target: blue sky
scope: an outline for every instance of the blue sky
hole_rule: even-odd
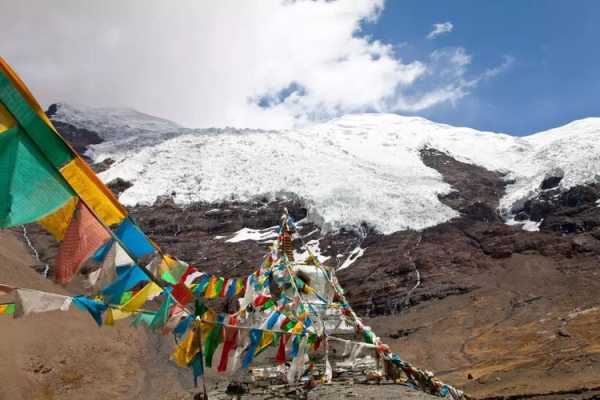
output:
[[[444,123],[521,135],[552,128],[583,117],[600,116],[600,23],[600,0],[451,0],[307,0],[303,1],[269,0],[244,1],[150,0],[62,0],[58,3],[39,0],[0,0],[2,35],[0,54],[18,71],[45,106],[57,101],[92,106],[129,107],[192,127],[226,127],[280,129],[322,122],[345,114],[365,112],[389,112],[407,115],[416,114]],[[445,32],[428,38],[435,24],[449,23]]]
[[[600,115],[600,1],[543,1],[521,0],[486,1],[464,0],[443,1],[425,0],[386,1],[384,10],[376,23],[366,23],[362,30],[374,38],[394,45],[396,54],[405,61],[422,59],[439,47],[462,47],[473,57],[469,73],[473,74],[501,63],[503,54],[515,59],[510,67],[490,80],[483,82],[455,104],[444,103],[416,113],[439,122],[522,135],[547,129],[581,118]],[[432,29],[432,24],[448,21],[453,24],[453,31],[430,40],[425,37]]]

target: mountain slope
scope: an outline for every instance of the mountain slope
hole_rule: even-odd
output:
[[[419,156],[423,148],[434,148],[462,161],[503,173],[509,183],[498,210],[508,218],[519,210],[526,201],[541,193],[540,184],[548,174],[561,174],[560,189],[565,190],[573,186],[599,181],[596,172],[600,170],[600,119],[586,119],[528,137],[519,137],[440,124],[417,117],[404,117],[393,114],[369,114],[351,115],[307,128],[283,131],[223,129],[185,129],[138,114],[132,117],[126,112],[110,111],[109,116],[100,117],[106,110],[90,113],[59,107],[59,120],[68,121],[82,128],[98,129],[105,142],[91,145],[88,155],[97,162],[109,158],[115,163],[100,176],[108,183],[118,177],[133,184],[121,194],[121,201],[128,205],[151,204],[158,196],[173,195],[176,203],[185,204],[195,201],[247,200],[260,196],[273,197],[292,193],[300,198],[310,210],[308,218],[328,229],[359,225],[364,222],[383,233],[390,233],[405,229],[421,229],[447,221],[459,214],[438,199],[453,190],[434,169],[427,167]]]
[[[303,239],[334,267],[340,261],[337,274],[353,307],[405,359],[428,369],[474,396],[526,396],[534,399],[591,398],[600,386],[599,347],[598,258],[600,254],[600,184],[582,185],[587,180],[579,166],[597,171],[594,150],[598,121],[594,120],[557,129],[538,137],[518,138],[437,124],[423,119],[381,115],[350,116],[302,130],[280,132],[178,129],[165,133],[131,130],[92,146],[88,153],[98,161],[109,155],[117,161],[103,176],[108,180],[118,177],[130,179],[134,184],[121,198],[141,197],[153,205],[130,207],[131,216],[163,249],[208,272],[235,278],[253,271],[267,247],[263,238],[270,236],[284,206],[300,223]],[[534,192],[533,198],[515,208],[515,218],[543,219],[536,233],[506,224],[496,211],[506,195],[520,183]],[[270,203],[265,197],[250,201],[199,202],[180,208],[172,200],[186,205],[193,199],[235,197],[249,199],[268,190],[276,193],[283,188],[290,199]],[[334,230],[327,233],[305,219],[308,206],[313,220],[320,216],[332,227],[358,223],[366,216],[376,229]],[[51,262],[56,249],[39,227],[27,229],[44,262]],[[383,235],[402,226],[421,226],[436,224],[417,231],[403,230]],[[44,337],[35,337],[39,347],[47,343]],[[569,224],[582,228],[563,231],[562,227]],[[297,240],[296,253],[307,253]],[[86,123],[73,127],[84,134]],[[223,306],[233,312],[235,304],[229,302]],[[103,131],[92,132],[100,138],[108,137]],[[371,386],[365,395],[378,396]],[[570,175],[577,184],[568,189]],[[568,151],[581,145],[579,154]],[[170,195],[154,202],[158,194]],[[555,171],[562,164],[567,171]],[[22,343],[15,333],[15,344]]]

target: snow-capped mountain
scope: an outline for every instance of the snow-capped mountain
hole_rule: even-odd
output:
[[[247,200],[257,196],[294,195],[300,197],[310,209],[309,217],[330,229],[367,222],[385,234],[408,228],[421,229],[441,223],[458,215],[456,211],[441,203],[437,197],[453,190],[437,171],[426,166],[420,158],[420,151],[427,146],[447,153],[455,159],[505,173],[511,182],[500,204],[501,212],[509,218],[512,207],[536,195],[545,176],[550,173],[564,175],[560,183],[562,190],[581,184],[600,181],[600,117],[580,120],[558,128],[525,137],[517,137],[436,123],[417,117],[405,117],[393,114],[363,114],[346,116],[307,128],[279,131],[224,129],[187,129],[170,122],[130,110],[108,109],[84,109],[61,105],[53,118],[97,132],[105,141],[90,147],[88,154],[95,162],[110,158],[116,162],[100,176],[107,182],[119,177],[134,184],[119,197],[127,205],[152,203],[158,196],[175,193],[175,202],[182,204],[194,201],[216,201],[233,198]]]
[[[65,103],[58,103],[53,105],[47,110],[53,121],[57,121],[92,131],[100,135],[103,139],[111,141],[117,141],[140,136],[145,136],[168,135],[185,129],[171,121],[142,113],[136,110],[127,108],[95,108],[80,106],[76,106]]]

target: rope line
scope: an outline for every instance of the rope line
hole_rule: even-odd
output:
[[[42,262],[39,256],[39,253],[31,241],[28,235],[28,233],[25,225],[21,225],[23,233],[23,236],[27,245],[31,250],[35,259],[36,259],[38,263],[43,265],[45,270],[41,273],[46,280],[48,274],[49,268],[49,264],[45,263]]]

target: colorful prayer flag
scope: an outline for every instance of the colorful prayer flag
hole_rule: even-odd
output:
[[[65,284],[71,281],[73,277],[79,270],[82,264],[105,242],[110,238],[110,234],[94,217],[89,210],[86,205],[80,202],[71,224],[67,230],[59,248],[56,260],[55,277],[58,283]]]

